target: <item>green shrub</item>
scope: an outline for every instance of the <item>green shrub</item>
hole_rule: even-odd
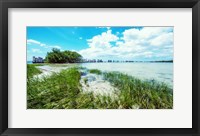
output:
[[[53,48],[52,51],[47,53],[46,58],[45,57],[46,62],[51,63],[73,63],[80,62],[82,60],[82,56],[76,52],[70,51],[60,51],[59,49],[55,48]]]

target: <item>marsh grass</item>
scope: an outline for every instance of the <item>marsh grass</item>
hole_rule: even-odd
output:
[[[40,66],[49,65],[46,63],[34,63],[32,64],[26,64],[29,65],[36,66]]]
[[[64,70],[59,73],[54,73],[49,77],[44,77],[42,81],[36,78],[30,79],[28,81],[28,108],[33,108],[37,109],[44,108],[72,108],[76,107],[76,101],[75,103],[76,98],[80,91],[80,84],[79,82],[80,78],[80,74],[76,68],[72,68],[68,70]]]
[[[55,67],[67,67],[71,65],[65,63],[61,64],[53,64],[49,63],[48,66]],[[74,63],[74,65],[75,65],[75,64]]]
[[[66,67],[71,65],[72,64],[64,63],[60,63],[56,64],[52,63],[34,63],[32,64],[28,64],[26,65],[40,66],[45,66],[58,67]],[[76,65],[75,63],[74,65]]]
[[[35,75],[42,73],[40,70],[35,67],[35,65],[31,64],[27,64],[27,78],[31,78]]]
[[[95,74],[99,75],[103,73],[99,70],[97,69],[90,69],[89,72]]]
[[[27,108],[30,109],[130,109],[134,108],[149,109],[169,109],[173,107],[172,91],[167,85],[159,83],[153,80],[151,81],[143,81],[127,75],[115,72],[109,72],[105,73],[98,70],[89,70],[89,72],[96,74],[102,74],[106,80],[110,82],[114,87],[118,88],[119,91],[115,93],[116,97],[108,95],[94,94],[91,92],[83,92],[82,87],[80,83],[81,75],[80,68],[75,67],[63,70],[59,73],[54,73],[48,77],[44,77],[42,80],[37,78],[28,78],[27,83],[27,89],[28,93],[27,100],[28,101]],[[83,81],[87,82],[87,78]],[[32,68],[31,66],[27,69]],[[28,72],[29,74],[33,72]],[[27,76],[30,77],[30,75]]]
[[[145,81],[117,72],[109,72],[103,74],[105,79],[107,80],[120,90],[119,95],[119,100],[121,107],[126,108],[130,108],[137,107],[143,109],[171,109],[173,106],[173,90],[167,85],[163,83],[160,83],[154,80],[145,80]]]

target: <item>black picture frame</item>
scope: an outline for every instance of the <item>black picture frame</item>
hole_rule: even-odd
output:
[[[200,64],[199,53],[200,55],[200,34],[199,36],[200,28],[200,4],[199,0],[94,0],[31,0],[0,0],[0,64],[0,135],[46,135],[50,134],[61,135],[121,135],[162,135],[178,135],[176,134],[185,135],[200,135],[200,95],[198,83],[199,83],[200,74],[199,70]],[[8,75],[8,36],[8,8],[192,8],[192,128],[64,128],[12,128],[8,128],[8,84],[9,80]]]

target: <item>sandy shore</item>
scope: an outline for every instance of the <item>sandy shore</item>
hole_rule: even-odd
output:
[[[85,92],[93,92],[94,94],[109,95],[113,95],[114,93],[117,89],[111,85],[108,81],[104,80],[102,75],[98,75],[89,73],[85,71],[83,72],[85,72],[81,77],[80,83],[82,86],[82,90]],[[37,78],[42,79],[44,77],[52,75],[54,73],[58,73],[62,70],[64,70],[69,68],[71,68],[67,66],[65,67],[54,67],[47,65],[43,66],[36,66],[42,73],[38,75],[35,75],[34,78]]]
[[[41,72],[42,70],[42,73],[38,75],[35,75],[34,78],[39,78],[40,79],[44,77],[45,76],[49,76],[53,74],[51,73],[58,73],[62,70],[70,68],[66,66],[67,67],[54,67],[46,65],[44,66],[36,66],[36,68],[38,68]]]
[[[86,74],[85,76],[82,76],[80,83],[81,83],[83,91],[88,92],[93,92],[94,94],[109,95],[113,95],[114,93],[117,89],[112,86],[108,81],[102,79],[104,78],[100,75],[92,74],[88,73],[90,74]]]

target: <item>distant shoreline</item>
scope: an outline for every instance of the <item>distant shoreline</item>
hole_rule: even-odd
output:
[[[104,61],[106,62],[76,62],[79,63],[173,63],[173,61],[132,61],[118,62],[114,62],[116,61],[112,62],[110,62]],[[76,64],[74,63],[34,63],[31,61],[27,61],[27,64]]]

